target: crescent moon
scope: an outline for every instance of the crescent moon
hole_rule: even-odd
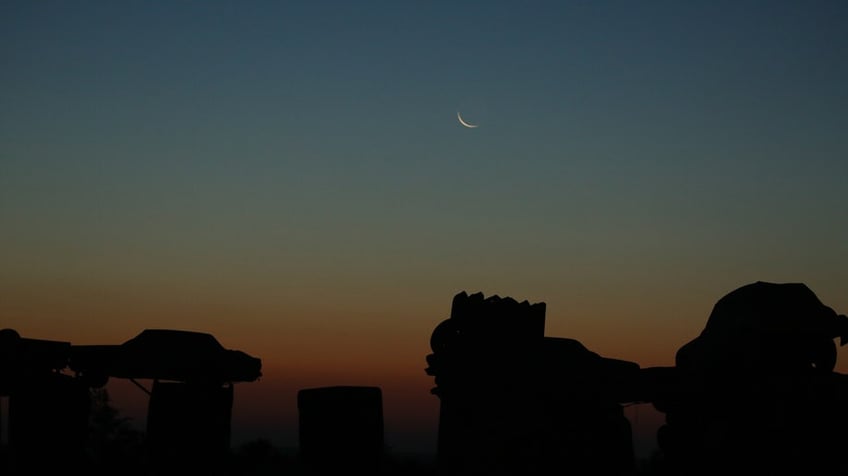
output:
[[[467,128],[476,128],[479,126],[477,125],[468,123],[462,118],[460,113],[458,110],[457,114],[457,118],[458,120],[461,124],[462,125]]]

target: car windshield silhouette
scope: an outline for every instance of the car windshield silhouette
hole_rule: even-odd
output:
[[[241,351],[226,349],[211,334],[191,331],[164,329],[146,329],[136,336],[120,345],[104,345],[74,346],[71,351],[70,368],[84,376],[88,376],[95,380],[104,380],[109,377],[136,379],[168,380],[201,383],[223,383],[256,381],[261,375],[261,360]]]

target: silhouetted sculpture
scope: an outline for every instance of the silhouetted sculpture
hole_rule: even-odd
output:
[[[187,471],[221,475],[229,448],[231,410],[233,398],[232,382],[257,380],[261,374],[261,361],[240,351],[225,349],[210,334],[164,329],[148,329],[121,345],[96,345],[74,346],[67,342],[23,338],[13,329],[2,329],[0,333],[0,395],[9,395],[9,462],[4,464],[14,474],[44,474],[48,472],[74,472],[86,470],[85,446],[87,441],[92,388],[102,387],[110,377],[154,380],[148,411],[147,441],[152,474],[174,474]]]
[[[732,291],[717,302],[702,333],[679,349],[676,355],[678,389],[673,395],[656,401],[655,406],[666,414],[667,424],[660,429],[658,440],[673,474],[710,475],[733,469],[761,474],[848,474],[848,464],[843,455],[848,443],[848,435],[842,430],[848,422],[848,376],[832,372],[836,361],[835,337],[844,344],[848,335],[848,319],[821,303],[814,293],[803,284],[755,282]]]
[[[604,358],[588,350],[574,339],[544,337],[545,303],[531,304],[497,296],[486,298],[480,293],[469,295],[463,292],[454,296],[450,318],[437,325],[431,337],[432,354],[427,356],[427,373],[435,377],[436,387],[431,391],[440,398],[440,415],[438,435],[438,456],[441,473],[451,475],[502,474],[549,474],[616,475],[631,474],[635,469],[630,425],[619,402],[630,397],[630,382],[636,382],[640,368],[636,363]]]
[[[441,473],[448,475],[529,474],[631,475],[636,472],[630,427],[621,403],[650,402],[667,417],[657,436],[667,474],[700,476],[735,470],[760,474],[848,474],[848,460],[842,456],[848,444],[848,415],[848,376],[836,372],[836,338],[848,343],[848,318],[825,306],[805,284],[755,282],[732,291],[717,301],[701,334],[677,350],[675,367],[640,368],[637,363],[601,357],[573,339],[545,336],[545,304],[462,292],[454,296],[450,317],[437,325],[432,333],[426,371],[436,379],[432,393],[440,398],[438,457]],[[9,449],[0,468],[15,475],[86,472],[85,445],[91,408],[91,388],[103,386],[110,377],[154,379],[148,410],[147,437],[150,474],[222,474],[233,469],[227,463],[234,381],[253,381],[261,377],[261,361],[242,352],[225,349],[209,334],[151,328],[121,345],[74,346],[67,342],[23,338],[12,329],[0,330],[0,395],[9,396]],[[379,387],[335,386],[298,391],[300,461],[311,474],[378,473],[384,466],[382,394]]]
[[[84,464],[84,453],[88,428],[89,400],[88,387],[70,376],[59,373],[71,344],[66,342],[23,338],[13,329],[2,329],[0,333],[0,394],[9,396],[8,411],[8,461],[6,465],[11,474],[23,475],[34,474],[46,474],[58,471],[80,471]]]
[[[261,360],[238,350],[225,349],[211,334],[191,331],[164,329],[145,329],[135,337],[119,345],[79,345],[71,347],[68,358],[68,367],[82,377],[102,385],[110,377],[133,379],[150,379],[207,384],[222,384],[238,382],[252,382],[261,377]]]
[[[384,428],[382,404],[382,392],[379,387],[357,386],[331,386],[299,390],[297,397],[299,416],[299,455],[304,467],[310,474],[323,475],[356,474],[378,474],[384,455]]]
[[[12,474],[27,475],[49,474],[58,472],[75,473],[85,469],[85,451],[88,434],[88,419],[90,404],[88,388],[72,377],[56,373],[46,373],[42,375],[33,375],[9,396],[9,424],[8,431]]]

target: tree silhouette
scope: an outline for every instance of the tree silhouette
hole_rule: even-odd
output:
[[[113,406],[110,396],[105,388],[91,389],[91,406],[89,418],[89,438],[87,448],[87,454],[91,470],[96,474],[112,474],[118,469],[124,474],[143,474],[145,458],[144,439],[142,432],[133,427],[131,418],[122,416],[117,408]]]

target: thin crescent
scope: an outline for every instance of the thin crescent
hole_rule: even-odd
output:
[[[460,123],[465,127],[470,128],[475,128],[479,126],[477,125],[471,124],[463,120],[461,116],[459,110],[457,113],[457,118]]]

